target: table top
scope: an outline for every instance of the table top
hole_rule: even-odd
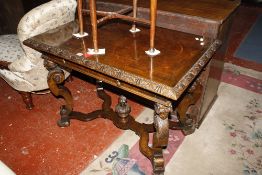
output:
[[[221,23],[230,16],[230,15],[240,4],[241,0],[159,0],[158,3],[158,10],[167,11],[167,12],[176,13],[193,16],[195,17],[208,19],[211,20]],[[100,0],[98,1],[105,2],[115,3],[127,5],[132,5],[132,1],[130,0]],[[150,8],[150,0],[138,0],[138,7]]]
[[[87,48],[93,48],[92,43],[91,31],[88,36],[81,39],[73,37],[72,33],[76,33],[78,29],[78,24],[74,22],[69,23],[58,28],[39,35],[24,41],[24,44],[39,51],[51,54],[60,58],[77,64],[84,67],[114,78],[135,86],[155,93],[173,100],[177,100],[210,59],[213,54],[219,46],[220,42],[204,37],[204,41],[200,41],[200,36],[180,32],[157,27],[155,41],[157,49],[161,51],[161,54],[154,57],[151,57],[145,54],[145,51],[149,49],[149,28],[145,26],[139,26],[141,32],[134,34],[130,33],[131,23],[115,21],[102,26],[98,30],[98,42],[99,48],[106,48],[106,55],[86,55]],[[85,54],[79,57],[78,53]]]

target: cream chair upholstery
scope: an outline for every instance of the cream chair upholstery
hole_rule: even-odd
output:
[[[51,0],[51,1],[37,7],[33,9],[24,16],[20,21],[17,30],[17,35],[14,34],[10,35],[4,35],[0,36],[0,61],[11,63],[8,65],[8,69],[0,69],[0,76],[11,86],[16,90],[24,94],[33,92],[48,89],[47,80],[47,76],[48,72],[43,65],[43,60],[40,53],[22,44],[22,42],[27,39],[34,36],[55,28],[61,25],[65,24],[74,20],[75,18],[76,4],[77,6],[76,0]],[[27,108],[32,108],[32,104],[27,104]],[[30,101],[30,99],[24,99],[24,101]],[[66,71],[67,77],[69,75]]]

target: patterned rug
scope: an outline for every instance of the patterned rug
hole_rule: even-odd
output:
[[[169,142],[168,148],[164,151],[164,155],[166,166],[166,175],[219,175],[223,174],[236,175],[242,174],[247,175],[262,175],[262,73],[254,71],[230,64],[226,64],[222,79],[223,81],[219,87],[218,98],[199,129],[193,134],[186,137],[179,131],[170,131]],[[100,155],[94,155],[94,161],[80,174],[85,175],[148,175],[152,174],[152,167],[149,161],[140,153],[138,145],[138,137],[132,131],[125,131],[107,150]],[[140,122],[152,123],[153,110],[145,109],[137,119]]]

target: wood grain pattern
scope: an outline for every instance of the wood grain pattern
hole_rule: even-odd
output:
[[[240,4],[240,0],[224,0],[220,1],[216,0],[204,0],[197,1],[191,0],[187,1],[177,0],[169,1],[165,0],[158,3],[157,19],[156,24],[157,26],[166,28],[185,32],[213,38],[217,38],[219,34],[220,29],[220,25],[224,23],[235,12],[237,8]],[[129,1],[125,0],[120,2],[115,0],[104,1],[102,0],[97,2],[97,6],[98,10],[102,10],[117,11],[117,9],[132,7],[132,5]],[[140,0],[138,5],[137,12],[137,17],[140,19],[144,19],[149,20],[150,16],[149,2],[144,0]]]
[[[197,4],[195,0],[162,0],[158,2],[158,10],[171,12],[172,13],[177,13],[186,15],[195,16],[200,18],[211,19],[209,20],[219,21],[221,24],[240,4],[240,0],[197,0]],[[108,2],[121,4],[130,5],[132,4],[132,1],[128,0],[121,0],[121,2],[117,0],[99,0],[103,2]],[[138,3],[138,7],[149,8],[150,6],[150,1],[148,0],[139,0]]]

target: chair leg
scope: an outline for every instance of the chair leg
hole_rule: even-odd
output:
[[[26,109],[31,110],[32,110],[34,106],[32,100],[32,96],[30,92],[25,92],[19,91],[19,92],[22,97],[23,101],[25,104],[26,105]]]
[[[8,65],[12,63],[4,61],[0,61],[0,69],[4,69],[9,70]]]
[[[73,80],[73,76],[72,75],[68,75],[70,76],[65,80],[68,82],[72,82]]]

